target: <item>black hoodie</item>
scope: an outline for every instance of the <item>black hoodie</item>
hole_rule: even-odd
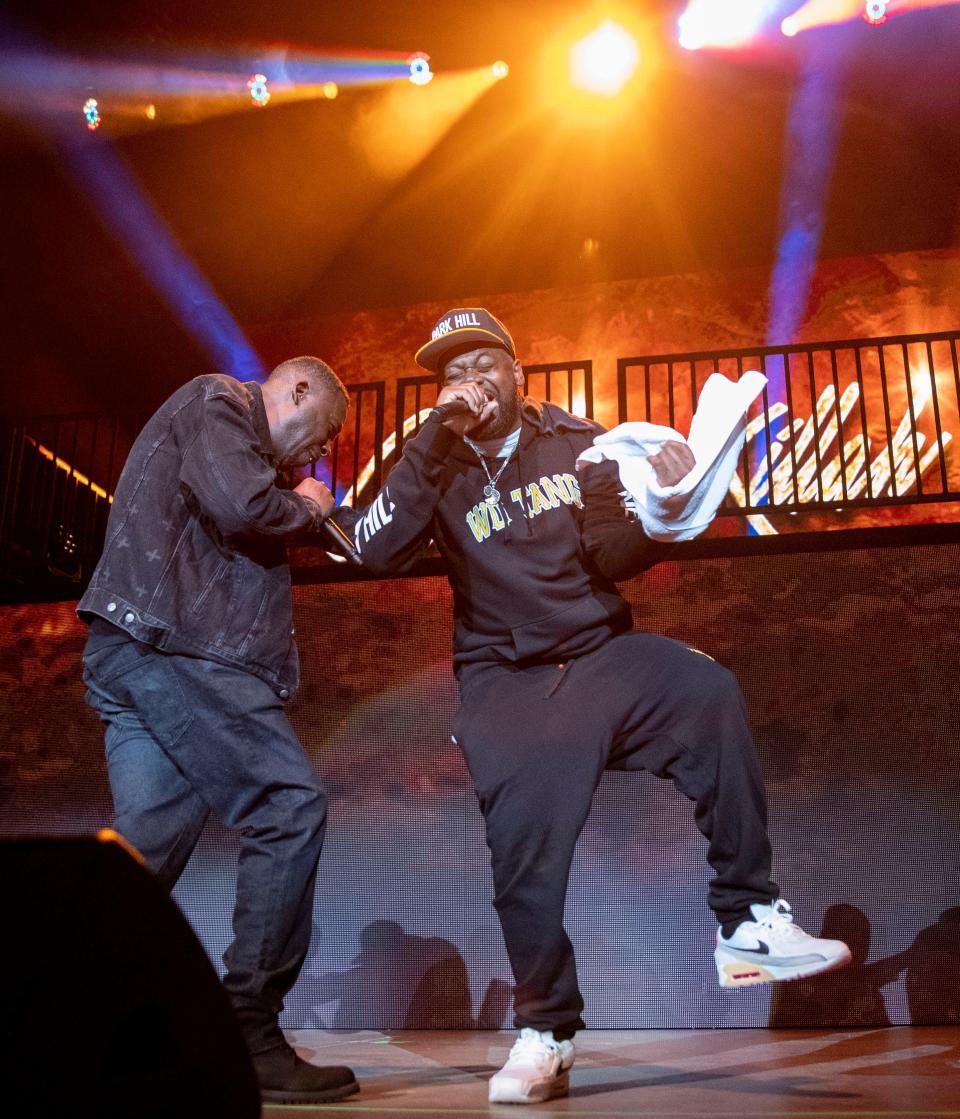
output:
[[[432,537],[445,561],[454,599],[454,668],[485,662],[535,663],[556,662],[592,651],[611,636],[631,628],[630,608],[611,580],[630,576],[658,559],[660,549],[645,536],[639,523],[627,521],[619,495],[620,485],[615,463],[590,468],[583,483],[574,470],[577,457],[604,428],[553,406],[526,399],[521,408],[522,426],[519,444],[496,484],[502,497],[499,506],[487,505],[482,491],[488,479],[474,450],[440,423],[428,422],[408,441],[383,490],[355,526],[356,543],[366,567],[379,575],[404,570]]]

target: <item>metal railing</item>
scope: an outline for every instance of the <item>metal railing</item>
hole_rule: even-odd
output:
[[[720,515],[814,512],[891,505],[960,500],[960,466],[952,459],[951,446],[960,435],[960,331],[783,346],[706,351],[621,358],[616,365],[619,421],[640,419],[687,431],[706,377],[716,371],[735,379],[748,369],[759,369],[769,382],[748,413],[747,435],[737,474]]]
[[[58,417],[36,417],[6,422],[0,432],[2,483],[0,507],[0,564],[5,578],[33,580],[37,575],[79,581],[92,570],[89,559],[99,557],[113,491],[128,450],[142,423],[142,417],[128,413],[111,415],[83,414]]]
[[[126,457],[147,416],[130,414],[85,414],[5,420],[0,427],[0,579],[14,596],[19,588],[40,592],[63,583],[81,588],[88,580],[101,553],[112,496]],[[340,500],[356,492],[359,482],[375,493],[382,483],[383,463],[385,383],[381,381],[347,386],[351,397],[350,421],[336,442],[331,455],[314,463],[313,474],[327,483]]]
[[[734,378],[753,367],[763,371],[770,381],[748,413],[747,438],[736,475],[720,515],[767,515],[960,500],[960,469],[952,445],[960,436],[960,331],[775,347],[759,347],[620,358],[616,366],[619,421],[642,419],[687,431],[706,378],[715,370]],[[84,415],[6,420],[0,429],[0,576],[7,586],[43,588],[44,584],[79,588],[87,581],[100,554],[113,488],[144,417],[131,414]],[[382,485],[386,471],[437,396],[436,378],[428,374],[396,379],[394,430],[385,431],[386,380],[350,385],[351,416],[330,457],[315,464],[314,475],[361,508]],[[594,406],[593,367],[590,361],[525,365],[525,392],[591,418]]]
[[[385,388],[384,380],[346,386],[351,396],[348,426],[335,441],[330,456],[315,462],[312,467],[312,476],[323,481],[334,493],[339,504],[346,497],[355,498],[358,488],[374,494],[382,487],[384,462]]]

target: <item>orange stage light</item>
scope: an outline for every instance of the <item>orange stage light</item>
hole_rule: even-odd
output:
[[[607,18],[594,30],[574,44],[570,52],[569,69],[572,83],[590,92],[611,96],[617,94],[631,78],[639,62],[639,49],[635,38],[621,25]]]

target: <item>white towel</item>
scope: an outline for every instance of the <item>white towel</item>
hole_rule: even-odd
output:
[[[671,428],[644,422],[626,422],[597,437],[593,445],[580,455],[577,462],[598,463],[606,459],[617,461],[628,507],[638,516],[647,535],[657,541],[681,541],[695,538],[709,526],[730,485],[744,441],[747,411],[768,380],[760,371],[749,370],[735,383],[718,373],[711,374],[702,389],[687,439]],[[676,485],[661,487],[647,456],[658,453],[666,441],[686,442],[693,453],[696,465]]]

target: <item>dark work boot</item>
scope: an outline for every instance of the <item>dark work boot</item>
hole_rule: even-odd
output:
[[[280,1046],[252,1055],[252,1063],[260,1085],[262,1101],[266,1103],[285,1104],[315,1104],[337,1101],[358,1091],[359,1087],[352,1071],[344,1066],[316,1066],[301,1059],[285,1041]]]

